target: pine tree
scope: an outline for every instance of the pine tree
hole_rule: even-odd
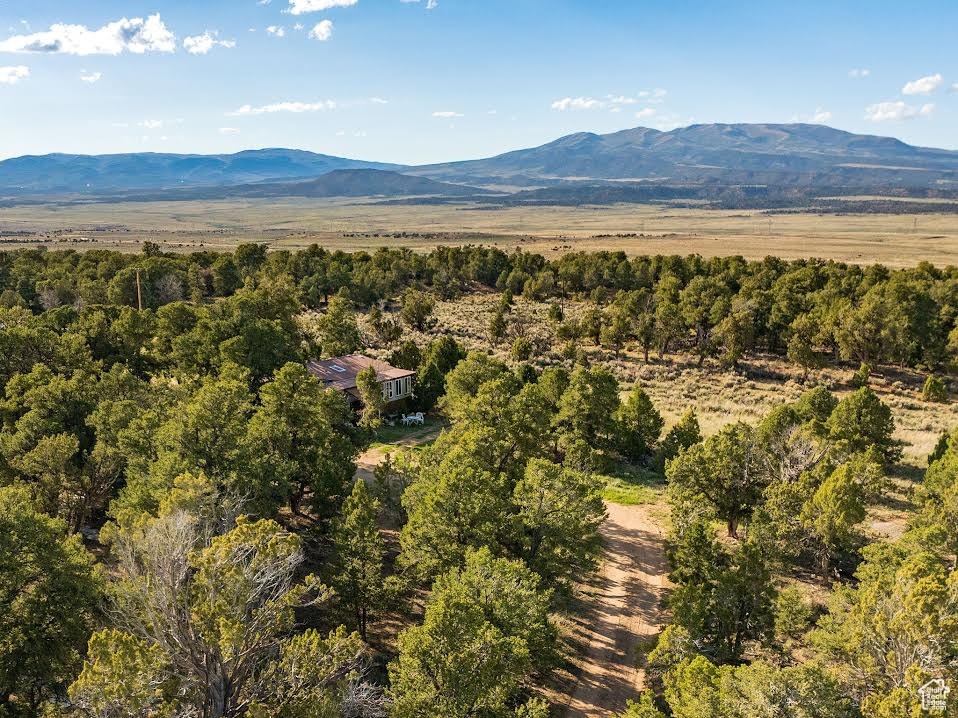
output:
[[[383,564],[385,546],[377,525],[379,502],[371,497],[363,480],[357,480],[343,507],[342,518],[334,530],[333,537],[336,548],[338,573],[332,581],[340,600],[352,610],[361,637],[366,640],[370,614],[380,606],[384,597]]]
[[[618,419],[620,426],[621,450],[629,459],[637,460],[652,454],[658,442],[664,423],[660,413],[656,409],[648,395],[640,386],[636,387],[619,410]]]

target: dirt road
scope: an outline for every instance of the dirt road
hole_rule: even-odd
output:
[[[368,449],[357,457],[355,478],[361,478],[368,482],[373,481],[375,468],[384,460],[387,453],[394,452],[398,449],[411,448],[420,445],[436,438],[444,427],[440,424],[436,424],[409,431],[403,438],[390,445],[377,445]]]
[[[576,621],[577,638],[588,647],[580,663],[576,682],[567,701],[564,716],[568,718],[596,718],[624,710],[627,699],[636,697],[643,686],[643,671],[636,667],[636,648],[640,642],[658,633],[667,618],[661,602],[667,586],[667,561],[664,550],[664,531],[651,505],[626,506],[609,503],[607,507],[608,517],[602,529],[606,544],[606,559],[598,575],[591,583],[582,599],[585,608]]]

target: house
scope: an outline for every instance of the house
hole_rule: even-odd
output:
[[[387,404],[411,398],[413,394],[415,371],[396,368],[382,361],[358,354],[345,355],[320,361],[311,359],[306,365],[309,372],[316,377],[328,388],[337,389],[345,393],[351,404],[361,404],[361,399],[357,384],[357,375],[371,366],[375,369],[377,377],[383,388],[383,396]]]

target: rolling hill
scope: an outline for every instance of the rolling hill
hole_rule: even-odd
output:
[[[310,180],[281,182],[266,182],[218,187],[181,188],[168,190],[136,191],[123,193],[123,199],[141,201],[149,200],[261,198],[298,197],[321,198],[344,197],[404,197],[427,196],[450,198],[483,195],[493,196],[476,187],[443,182],[419,176],[408,175],[393,171],[373,169],[337,169]]]

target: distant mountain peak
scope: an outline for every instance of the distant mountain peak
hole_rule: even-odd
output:
[[[953,186],[958,180],[958,152],[915,147],[894,138],[856,134],[817,123],[698,123],[665,132],[645,127],[631,128],[604,135],[579,132],[531,149],[512,151],[492,158],[419,167],[407,171],[434,178],[470,182],[509,182],[534,184],[536,180],[639,180],[686,183],[761,184],[792,186],[834,185],[851,186]]]

